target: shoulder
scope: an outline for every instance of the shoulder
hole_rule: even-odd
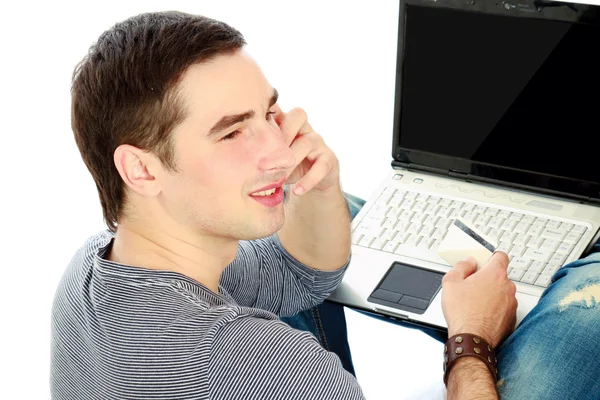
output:
[[[337,355],[324,349],[311,333],[294,329],[278,319],[265,319],[258,316],[240,314],[234,319],[223,325],[216,334],[211,351],[209,370],[209,380],[213,398],[217,399],[234,397],[242,398],[289,399],[336,398],[362,398],[362,394],[355,378],[344,369]]]

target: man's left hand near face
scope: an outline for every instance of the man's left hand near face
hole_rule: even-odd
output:
[[[296,159],[296,163],[285,184],[294,184],[292,191],[295,195],[301,195],[312,190],[325,191],[339,184],[339,162],[332,150],[326,145],[321,135],[315,132],[309,124],[306,112],[300,108],[295,108],[284,114],[276,104],[275,121],[279,126],[286,142],[290,147]]]

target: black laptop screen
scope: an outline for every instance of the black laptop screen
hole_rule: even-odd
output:
[[[596,139],[600,134],[600,25],[491,14],[477,12],[406,4],[404,18],[403,52],[401,96],[401,117],[395,128],[400,130],[398,147],[483,163],[592,182],[600,182],[600,149]]]

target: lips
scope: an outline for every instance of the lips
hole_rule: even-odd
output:
[[[250,196],[263,196],[272,195],[274,192],[273,188],[274,189],[276,189],[284,185],[285,181],[285,178],[278,181],[272,183],[255,191],[251,193],[250,192]]]

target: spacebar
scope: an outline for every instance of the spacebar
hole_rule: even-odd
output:
[[[440,264],[445,265],[449,264],[446,262],[434,252],[430,250],[400,244],[393,253],[399,255],[422,260]]]

